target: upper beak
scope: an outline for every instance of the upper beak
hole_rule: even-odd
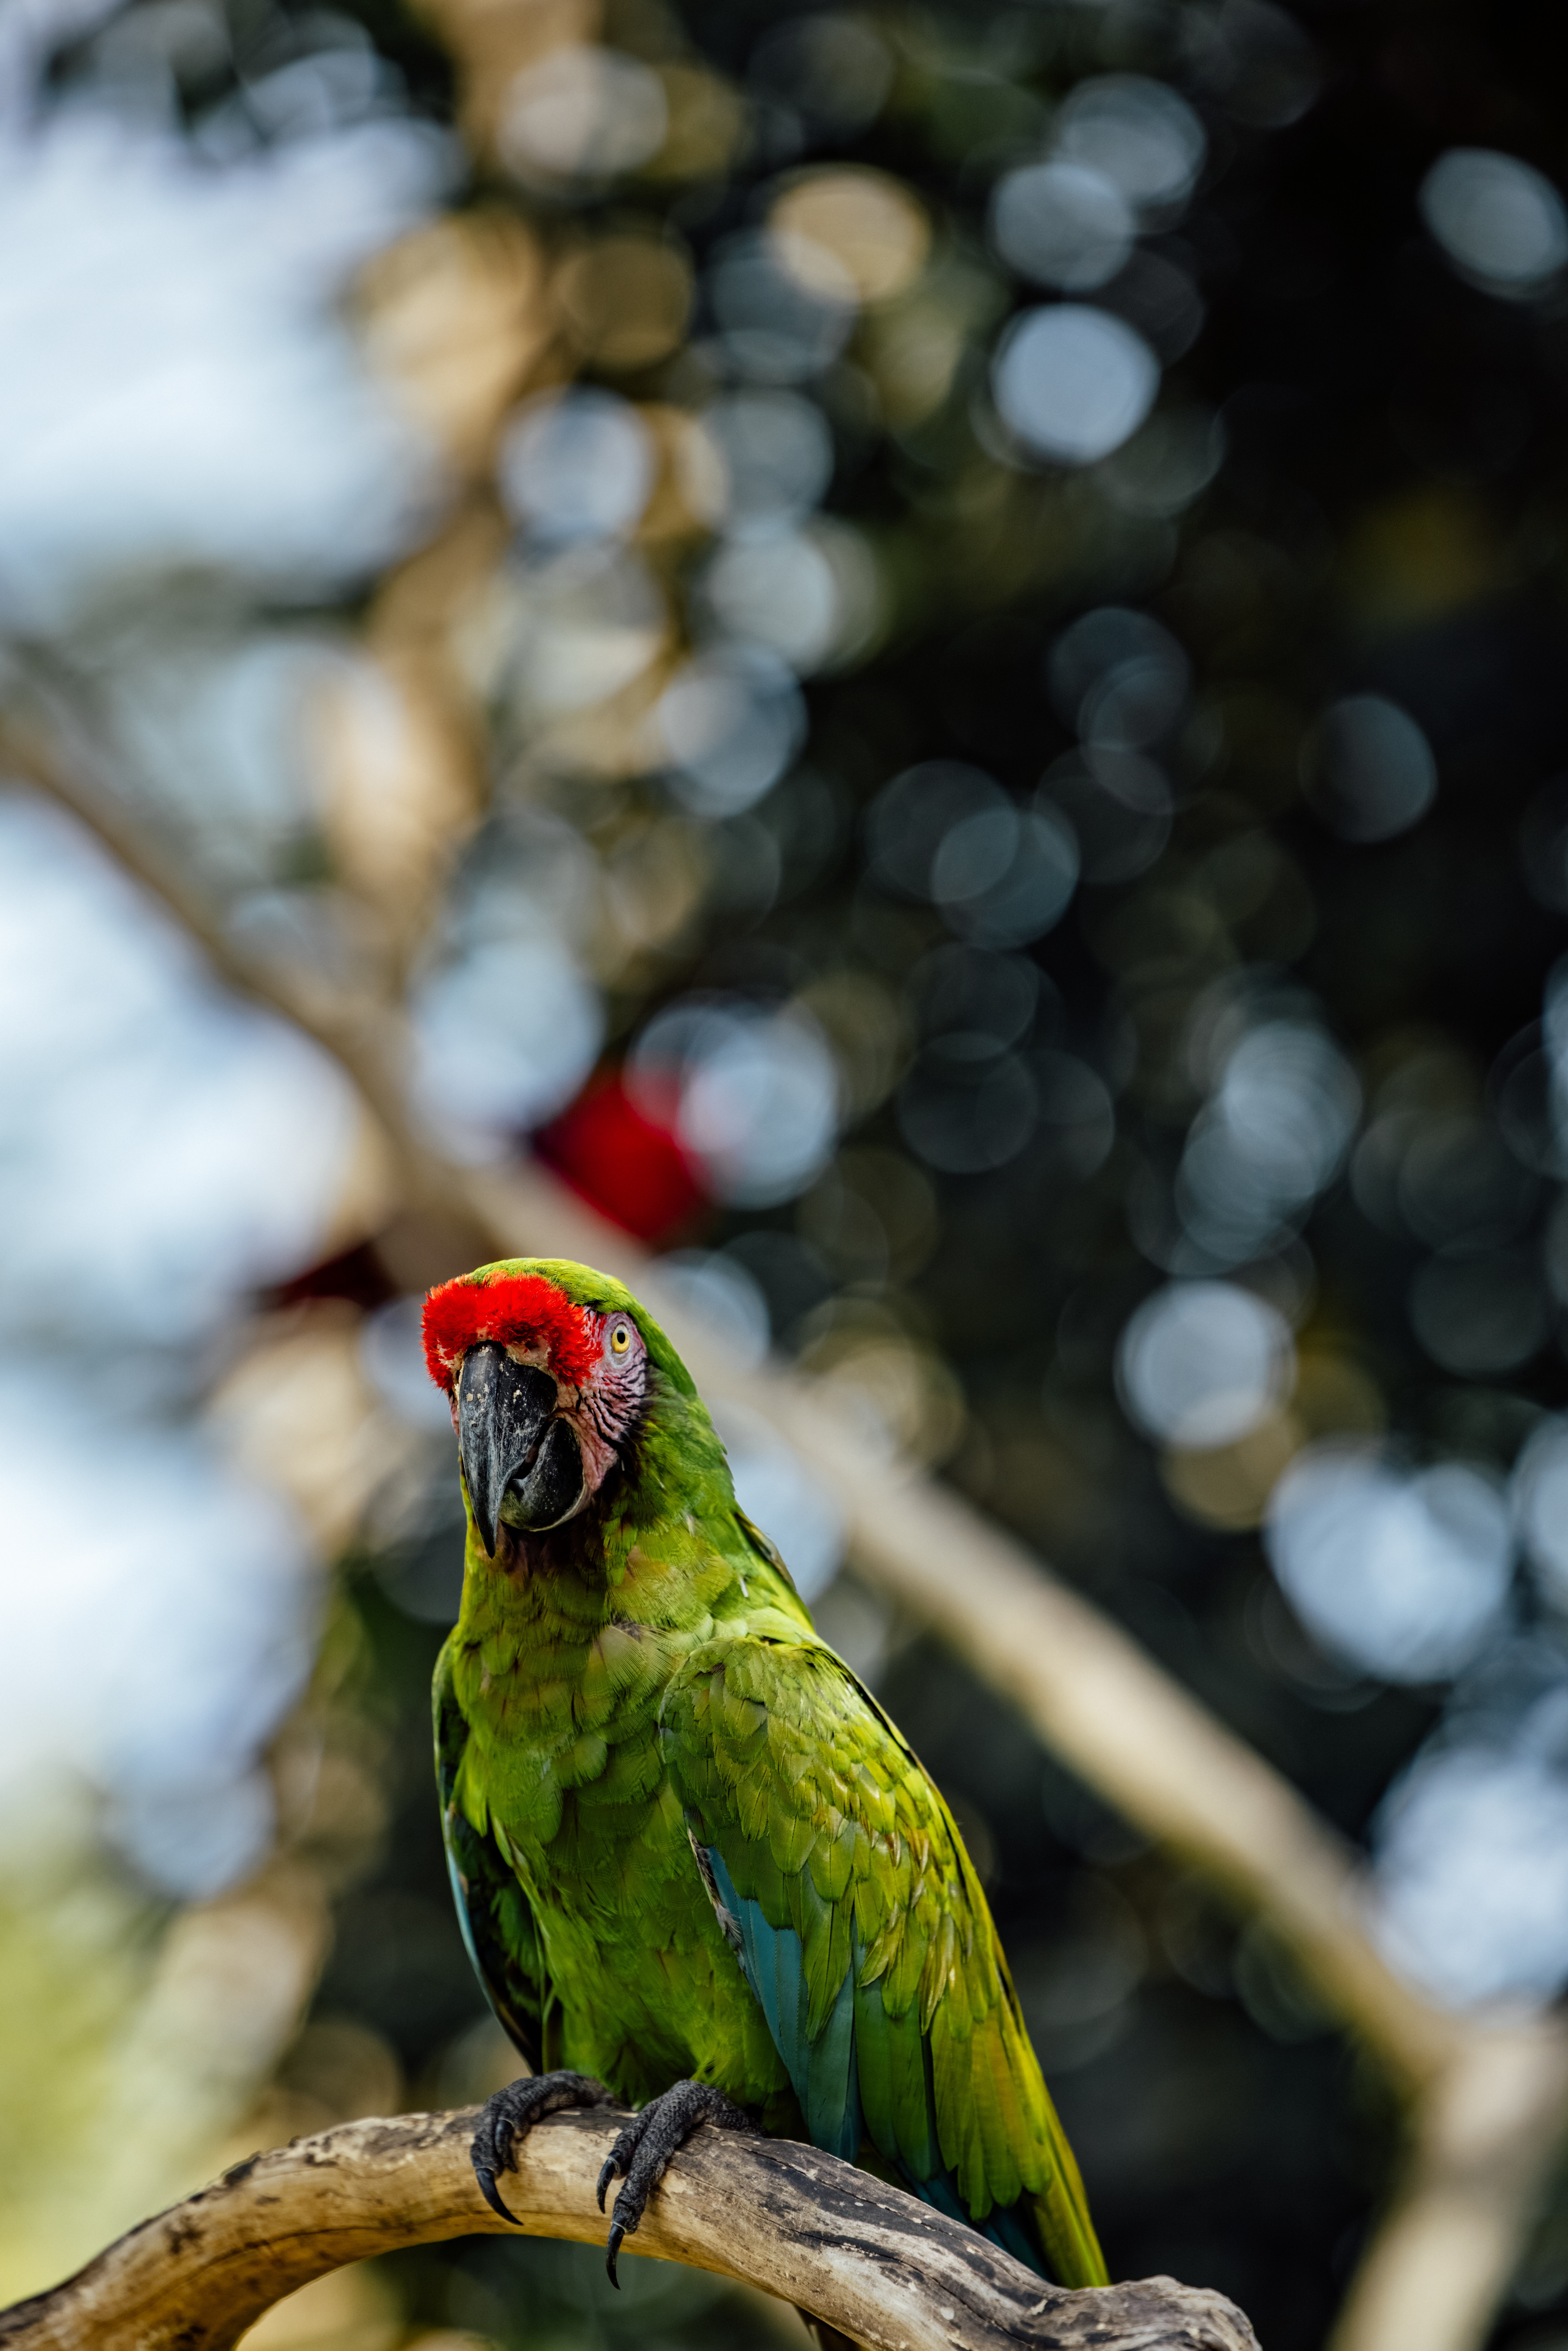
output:
[[[517,1364],[497,1342],[482,1342],[467,1349],[460,1367],[457,1390],[459,1449],[475,1520],[486,1554],[494,1557],[500,1507],[509,1483],[533,1465],[557,1405],[555,1379],[536,1366]]]

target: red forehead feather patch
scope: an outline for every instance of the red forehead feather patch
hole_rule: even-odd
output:
[[[461,1357],[471,1345],[489,1340],[545,1347],[550,1371],[567,1382],[580,1385],[597,1358],[591,1311],[574,1303],[543,1275],[502,1275],[484,1282],[462,1276],[431,1290],[425,1301],[423,1325],[426,1365],[435,1384],[449,1391]]]

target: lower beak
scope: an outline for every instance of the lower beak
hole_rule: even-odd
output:
[[[457,1389],[459,1452],[476,1525],[486,1554],[494,1558],[500,1518],[539,1531],[559,1523],[579,1506],[584,1492],[583,1462],[574,1432],[555,1416],[558,1398],[555,1379],[538,1366],[516,1364],[498,1342],[482,1342],[467,1350],[460,1368]]]

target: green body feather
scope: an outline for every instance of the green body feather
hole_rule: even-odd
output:
[[[576,1301],[635,1321],[651,1359],[649,1400],[631,1459],[584,1516],[529,1542],[524,1566],[507,1573],[484,1554],[469,1514],[463,1609],[438,1662],[434,1690],[437,1764],[453,1878],[472,1954],[498,2016],[530,2064],[591,2073],[635,2105],[687,2075],[714,2082],[776,2130],[888,2171],[1075,2286],[1106,2280],[1077,2171],[1031,2050],[985,1899],[946,1804],[881,1708],[818,1635],[775,1551],[737,1509],[723,1451],[686,1372],[662,1332],[618,1283],[562,1260],[516,1261],[489,1271],[543,1273]]]

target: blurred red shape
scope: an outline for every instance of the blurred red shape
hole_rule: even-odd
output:
[[[660,1121],[632,1098],[618,1073],[599,1078],[532,1141],[536,1152],[580,1196],[632,1235],[650,1242],[663,1240],[712,1205],[696,1165],[679,1143],[672,1124]]]
[[[399,1284],[391,1278],[373,1240],[365,1240],[308,1267],[282,1283],[268,1287],[260,1293],[260,1302],[267,1311],[281,1311],[319,1301],[346,1299],[368,1313],[399,1295]]]

